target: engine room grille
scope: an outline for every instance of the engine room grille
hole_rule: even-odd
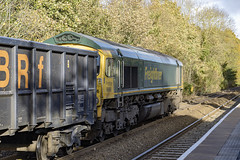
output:
[[[138,86],[138,67],[136,67],[124,66],[124,89],[131,88],[137,88]]]

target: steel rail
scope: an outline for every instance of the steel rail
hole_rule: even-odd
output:
[[[193,145],[185,152],[178,158],[178,160],[182,160],[186,158],[195,148],[207,138],[207,136],[211,134],[213,130],[215,130],[224,120],[225,119],[230,115],[228,114],[231,114],[234,110],[240,106],[240,102],[239,104],[229,111],[222,119],[211,128],[208,132]]]
[[[213,113],[220,109],[221,108],[225,105],[232,101],[233,100],[240,96],[240,95],[237,95],[235,96],[220,106],[214,110],[210,112],[201,118],[195,121],[186,127],[179,131],[174,134],[166,139],[157,144],[144,152],[137,156],[132,159],[132,160],[136,160],[140,159],[145,156],[149,153],[151,152],[160,146],[171,140],[177,136],[181,134],[189,129],[193,126],[201,121],[205,118],[209,116]]]

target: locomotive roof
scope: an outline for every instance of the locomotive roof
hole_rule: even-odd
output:
[[[124,56],[135,58],[138,57],[141,59],[145,59],[147,60],[159,62],[160,61],[163,63],[168,63],[176,65],[176,60],[179,65],[183,64],[178,60],[168,55],[155,51],[138,47],[136,47],[128,45],[121,44],[107,40],[90,36],[79,33],[68,31],[62,33],[44,41],[45,43],[56,44],[79,44],[91,47],[97,49],[103,49],[116,50],[118,49],[123,50],[127,50],[128,54],[124,54]],[[152,59],[150,55],[149,57],[149,53],[152,54],[153,58]],[[129,52],[134,53],[136,54],[129,54]]]

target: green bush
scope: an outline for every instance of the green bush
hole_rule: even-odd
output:
[[[183,94],[185,95],[189,95],[193,94],[193,91],[194,89],[193,85],[186,82],[184,82],[184,87]]]

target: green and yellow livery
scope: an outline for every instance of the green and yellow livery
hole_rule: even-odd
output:
[[[98,137],[102,138],[104,134],[109,134],[114,133],[122,129],[126,129],[138,123],[139,121],[170,113],[177,109],[182,97],[183,82],[182,73],[182,63],[178,60],[170,56],[154,51],[132,46],[120,44],[86,35],[73,32],[64,32],[45,41],[47,43],[94,51],[98,51],[97,66],[97,101],[96,120],[99,121],[100,129]]]

